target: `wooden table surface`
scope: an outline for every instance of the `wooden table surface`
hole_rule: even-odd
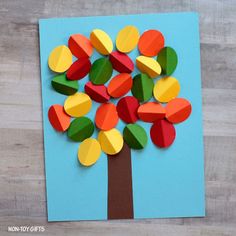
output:
[[[236,75],[236,0],[230,0],[180,0],[142,0],[83,0],[79,1],[47,0],[0,0],[0,235],[11,235],[7,232],[8,226],[25,226],[40,225],[45,226],[45,232],[40,235],[144,235],[219,236],[236,235]],[[206,187],[206,218],[154,219],[121,221],[91,222],[69,222],[47,223],[46,210],[44,162],[41,97],[39,56],[38,19],[42,18],[99,15],[111,15],[137,13],[149,13],[172,12],[178,11],[197,11],[200,15],[202,80],[203,92],[203,107]],[[19,235],[26,235],[22,233],[11,233]]]

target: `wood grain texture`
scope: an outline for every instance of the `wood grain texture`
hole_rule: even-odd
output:
[[[47,229],[41,235],[161,235],[201,236],[236,236],[236,109],[236,56],[236,5],[235,0],[218,0],[214,1],[206,0],[159,0],[140,1],[136,0],[82,0],[78,1],[52,0],[24,0],[20,1],[10,0],[0,0],[0,7],[0,128],[0,235],[14,235],[7,232],[7,226],[18,225],[43,225]],[[203,111],[205,158],[206,198],[207,217],[201,218],[157,219],[99,222],[73,222],[47,223],[46,211],[42,123],[38,33],[38,18],[98,15],[108,15],[163,12],[172,12],[174,11],[197,11],[200,15],[202,79],[203,91]],[[14,233],[18,235],[31,235],[20,233]]]

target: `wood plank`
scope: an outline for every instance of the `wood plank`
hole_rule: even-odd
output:
[[[218,89],[236,89],[236,82],[235,78],[236,70],[235,63],[236,65],[236,49],[235,45],[229,44],[209,44],[201,43],[201,54],[202,80],[202,84],[203,88]]]

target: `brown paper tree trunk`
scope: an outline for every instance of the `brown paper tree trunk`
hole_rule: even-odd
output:
[[[133,204],[132,181],[132,172],[131,157],[131,153],[130,149],[127,144],[124,143],[122,150],[116,155],[111,155],[113,156],[108,155],[108,219],[133,219]]]

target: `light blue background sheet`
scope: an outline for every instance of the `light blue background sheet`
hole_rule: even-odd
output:
[[[82,167],[77,160],[77,152],[79,144],[69,140],[66,134],[57,133],[49,123],[47,115],[49,107],[53,104],[63,104],[66,97],[53,90],[51,86],[51,79],[54,75],[49,69],[47,63],[48,57],[52,49],[61,44],[67,45],[70,34],[79,33],[89,37],[91,31],[96,28],[100,28],[108,33],[114,42],[120,29],[127,25],[135,25],[139,30],[140,34],[149,29],[156,29],[162,32],[165,38],[165,45],[173,47],[177,52],[179,63],[173,75],[179,80],[181,87],[179,97],[183,97],[191,101],[193,110],[189,119],[183,123],[175,125],[177,134],[175,141],[171,147],[166,149],[159,149],[153,145],[149,137],[147,148],[141,151],[132,151],[132,168],[133,190],[134,218],[192,217],[205,215],[204,180],[204,166],[202,120],[202,111],[200,65],[200,58],[198,17],[196,13],[168,13],[164,14],[155,14],[69,18],[43,19],[39,21],[40,31],[40,42],[41,76],[43,107],[45,160],[47,200],[48,221],[93,220],[107,220],[107,188],[108,184],[107,173],[107,156],[103,154],[95,165],[88,168]],[[88,116],[93,119],[99,103],[93,102],[93,107]],[[139,55],[137,48],[128,55],[134,60]],[[88,80],[88,76],[80,81],[80,91],[84,91],[84,85]],[[149,134],[150,124],[139,122]],[[120,121],[117,128],[122,132],[125,123]],[[91,59],[93,61],[101,56],[95,51]],[[137,68],[131,75],[138,74]],[[92,137],[98,136],[96,131]],[[113,75],[118,73],[114,71]]]

